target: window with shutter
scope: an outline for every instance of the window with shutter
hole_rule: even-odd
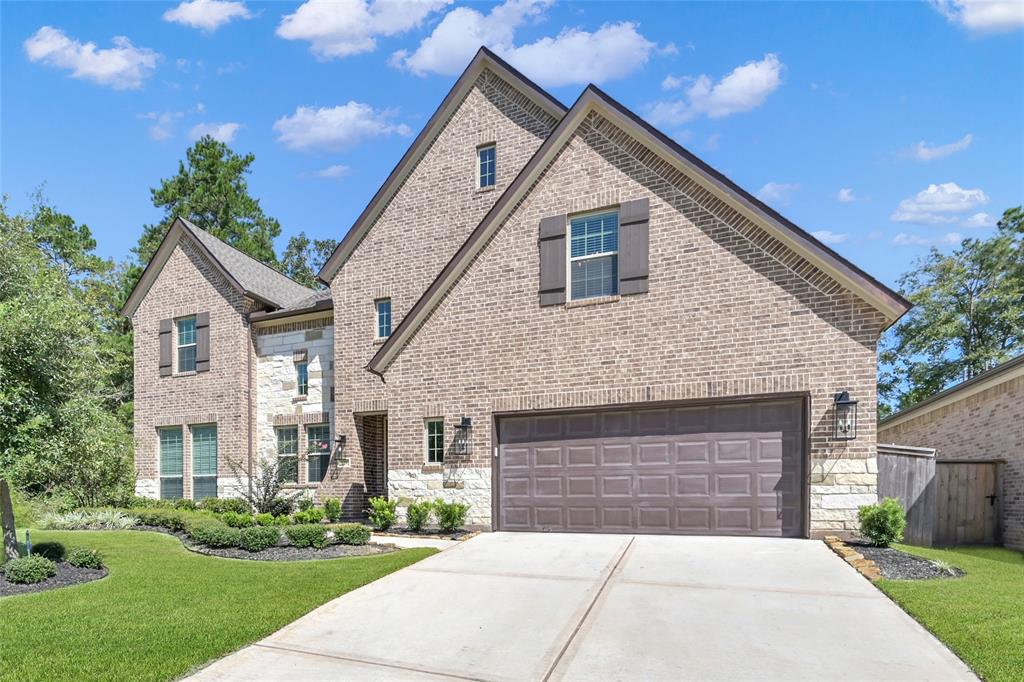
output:
[[[196,331],[196,316],[178,319],[176,323],[177,331],[177,369],[178,373],[195,371],[196,365],[197,336]]]
[[[606,212],[571,218],[570,225],[570,299],[576,300],[617,294],[618,290],[619,218],[618,212]]]
[[[557,215],[541,219],[539,227],[539,300],[541,307],[565,303],[566,279],[566,215]]]

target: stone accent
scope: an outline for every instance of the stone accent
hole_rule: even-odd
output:
[[[872,581],[876,581],[881,579],[881,572],[876,563],[872,560],[867,559],[862,555],[847,545],[843,541],[840,537],[833,535],[824,536],[824,541],[829,548],[853,567],[866,578]]]
[[[491,526],[491,481],[492,473],[490,468],[478,468],[461,468],[451,475],[455,480],[449,482],[461,484],[461,487],[446,487],[445,475],[443,471],[426,471],[422,469],[388,469],[388,495],[403,500],[443,499],[447,501],[456,501],[471,504],[467,524]],[[400,502],[399,513],[404,521],[407,502]]]
[[[813,460],[811,467],[810,490],[810,510],[813,535],[828,531],[843,531],[848,534],[859,529],[858,511],[860,506],[877,503],[877,458],[865,459]]]
[[[151,478],[137,478],[135,486],[135,495],[154,499],[159,498],[159,479]]]

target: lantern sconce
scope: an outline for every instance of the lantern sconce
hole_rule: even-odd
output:
[[[341,461],[343,458],[344,448],[347,440],[346,435],[340,435],[335,439],[336,447],[335,455],[332,460],[332,467],[336,469],[340,468]]]
[[[459,423],[456,426],[456,428],[462,431],[468,431],[472,426],[472,418],[467,416],[462,416]]]
[[[834,440],[849,441],[857,438],[857,400],[851,398],[848,391],[844,391],[834,394],[835,421],[834,426]]]

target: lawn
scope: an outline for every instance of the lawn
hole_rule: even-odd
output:
[[[333,598],[415,562],[437,551],[432,549],[413,549],[377,556],[294,562],[264,562],[222,559],[195,554],[185,549],[177,538],[159,533],[126,531],[32,532],[33,542],[58,541],[69,547],[82,546],[100,549],[111,572],[104,580],[36,594],[0,598],[0,680],[164,680],[177,678],[197,666],[258,640]]]
[[[902,550],[931,559],[944,561],[963,569],[967,575],[959,579],[912,581],[883,580],[876,584],[903,608],[943,641],[987,681],[1024,681],[1024,553],[1007,549],[988,547],[966,547],[947,549],[930,549],[900,546]]]

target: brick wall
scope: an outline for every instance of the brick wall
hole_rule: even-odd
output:
[[[778,393],[805,393],[810,396],[812,532],[854,530],[857,506],[875,498],[875,463],[876,341],[884,323],[883,316],[603,119],[592,115],[585,122],[386,373],[389,440],[389,477],[403,484],[396,494],[410,495],[409,475],[423,469],[423,418],[443,415],[451,425],[463,414],[474,419],[466,470],[490,468],[491,416],[496,411],[580,407],[644,400],[677,400]],[[546,216],[597,209],[640,197],[650,197],[650,293],[590,305],[538,306],[538,223]],[[844,388],[860,401],[860,435],[847,444],[831,440],[833,393]],[[488,504],[490,498],[476,494],[473,504]]]
[[[938,458],[969,460],[1001,458],[1008,460],[1003,467],[1002,514],[1003,541],[1006,546],[1024,550],[1024,404],[1024,377],[1015,377],[953,403],[920,414],[892,426],[882,425],[879,429],[879,442],[936,448]]]
[[[135,391],[134,414],[135,455],[138,494],[156,497],[159,491],[158,428],[164,426],[182,426],[184,441],[184,497],[191,497],[191,446],[190,425],[216,423],[218,431],[218,458],[219,496],[237,495],[237,481],[228,464],[229,459],[245,466],[248,456],[252,345],[246,316],[252,304],[228,285],[187,236],[183,237],[131,319],[134,331],[134,375]],[[160,377],[159,372],[159,324],[162,319],[189,316],[205,311],[210,313],[210,372]]]

